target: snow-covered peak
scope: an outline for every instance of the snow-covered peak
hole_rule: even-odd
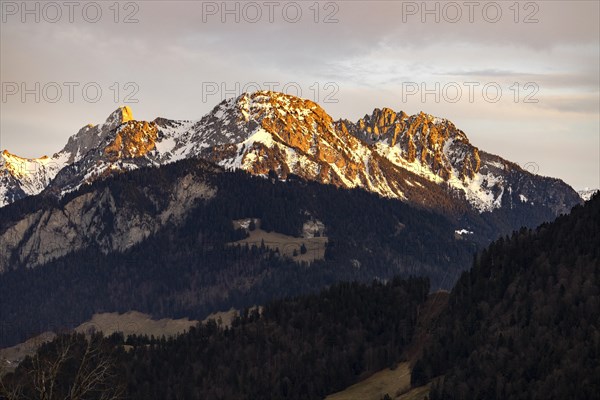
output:
[[[57,154],[52,157],[44,156],[37,158],[25,158],[12,154],[5,149],[0,156],[0,166],[12,175],[13,177],[23,179],[34,179],[33,176],[40,173],[41,170],[51,170],[55,171],[64,166],[64,158]]]
[[[247,141],[261,129],[278,140],[285,142],[301,143],[305,148],[310,140],[309,137],[320,129],[313,129],[315,124],[321,126],[322,130],[333,131],[332,119],[314,102],[285,94],[268,91],[259,91],[252,93],[245,93],[235,98],[226,99],[218,104],[207,114],[198,121],[192,124],[186,132],[179,132],[179,137],[166,140],[168,145],[162,145],[160,136],[157,146],[161,151],[171,153],[177,158],[188,157],[196,157],[216,146],[221,146],[237,144]],[[165,139],[170,134],[164,134]]]
[[[22,158],[7,151],[9,150],[4,150],[0,156],[0,165],[10,172],[14,177],[21,178],[35,173],[38,165],[47,163],[49,160],[47,156],[34,159]]]
[[[586,201],[590,200],[593,195],[600,190],[600,189],[591,189],[586,187],[585,189],[577,191],[580,196],[582,200]]]
[[[45,156],[38,158],[23,158],[4,150],[0,155],[0,207],[1,207],[25,195],[34,195],[40,193],[66,164],[66,157],[62,154],[56,154],[52,157]]]
[[[220,119],[229,119],[227,122],[241,124],[252,122],[256,124],[261,124],[266,119],[285,119],[290,120],[294,118],[301,120],[312,115],[317,115],[326,118],[327,122],[332,123],[331,117],[317,104],[309,100],[286,94],[270,91],[258,91],[251,93],[244,93],[238,97],[225,100],[215,107],[206,117],[210,117]],[[247,132],[252,135],[255,132]]]
[[[258,91],[251,93],[245,93],[238,97],[235,102],[239,109],[244,113],[253,113],[256,119],[266,114],[267,115],[271,114],[282,115],[291,114],[308,116],[311,112],[325,113],[325,111],[317,104],[309,100],[295,96],[277,92],[269,91]]]

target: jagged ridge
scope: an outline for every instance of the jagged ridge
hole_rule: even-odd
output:
[[[449,121],[423,113],[412,116],[386,108],[379,109],[355,122],[344,120],[335,121],[315,102],[279,93],[262,91],[225,100],[198,121],[177,121],[159,118],[151,122],[135,121],[129,107],[121,107],[109,116],[104,124],[84,127],[69,140],[65,148],[50,158],[27,161],[36,167],[33,172],[17,175],[14,160],[2,154],[0,206],[26,196],[38,193],[45,189],[59,196],[115,171],[124,171],[150,165],[160,165],[186,158],[205,158],[227,168],[240,168],[258,175],[266,175],[273,170],[282,180],[294,175],[307,179],[348,188],[360,187],[387,197],[396,198],[437,209],[491,211],[504,207],[512,208],[522,203],[547,206],[555,214],[565,213],[580,200],[576,193],[562,181],[536,176],[501,158],[481,151],[471,144],[466,135]]]

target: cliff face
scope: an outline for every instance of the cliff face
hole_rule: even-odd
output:
[[[158,132],[156,124],[152,122],[129,121],[122,126],[117,132],[115,138],[105,147],[104,152],[112,162],[124,158],[137,158],[142,157],[155,148],[155,144]]]
[[[0,225],[0,273],[9,269],[14,265],[24,265],[34,267],[73,252],[92,246],[96,247],[105,253],[123,251],[142,241],[169,223],[178,224],[196,201],[212,199],[217,191],[195,175],[189,174],[172,183],[168,189],[168,196],[145,193],[143,201],[154,206],[144,210],[131,203],[117,202],[110,190],[106,189],[100,193],[86,193],[75,197],[62,206],[41,210],[28,214],[24,218]]]

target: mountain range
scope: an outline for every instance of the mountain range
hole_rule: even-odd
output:
[[[439,214],[453,226],[455,237],[480,246],[523,226],[534,227],[569,211],[571,207],[582,202],[577,192],[560,180],[535,175],[508,161],[480,150],[470,143],[466,135],[449,121],[422,113],[412,116],[389,109],[377,109],[354,123],[347,120],[335,121],[315,102],[275,92],[256,92],[223,101],[199,121],[180,121],[158,118],[151,122],[134,120],[130,107],[120,107],[102,124],[85,126],[69,139],[64,148],[50,157],[24,159],[3,151],[0,161],[0,233],[0,272],[23,267],[30,268],[93,246],[105,254],[124,251],[156,234],[168,225],[181,226],[200,200],[214,198],[220,187],[186,175],[174,177],[170,184],[161,186],[150,196],[147,188],[139,195],[155,205],[149,210],[137,201],[128,209],[129,198],[117,205],[120,195],[97,189],[81,190],[112,176],[127,175],[133,170],[164,166],[186,160],[203,160],[202,173],[223,177],[226,170],[241,170],[253,175],[288,182],[299,180],[345,189],[365,190],[383,199],[398,200],[410,206]],[[309,207],[306,201],[288,212],[309,212],[327,218],[322,207]],[[302,224],[316,223],[311,216],[284,233],[298,237]],[[469,266],[453,263],[452,274]],[[250,187],[243,197],[260,197]],[[255,218],[259,216],[248,213],[237,218]],[[445,232],[436,238],[446,242]],[[326,203],[331,196],[319,195]]]
[[[329,242],[314,244],[326,253],[326,265],[362,266],[361,279],[414,275],[430,277],[433,287],[450,288],[460,272],[468,268],[472,254],[493,240],[523,226],[534,227],[568,211],[583,200],[562,180],[534,175],[511,162],[473,147],[465,133],[448,120],[422,113],[412,116],[384,108],[353,122],[346,120],[334,121],[319,105],[309,100],[274,92],[256,92],[223,101],[198,121],[180,121],[158,118],[151,122],[135,120],[130,107],[119,107],[102,124],[85,126],[72,136],[61,150],[50,157],[24,159],[4,151],[0,161],[0,273],[52,264],[59,260],[77,260],[77,254],[91,252],[108,258],[140,249],[151,251],[155,238],[164,237],[164,244],[183,234],[191,246],[195,241],[187,236],[194,217],[215,207],[213,203],[230,206],[212,211],[219,220],[199,229],[198,235],[215,239],[211,246],[225,246],[236,237],[257,241],[247,230],[249,221],[261,223],[264,230],[288,236],[266,246],[286,257],[299,250],[303,240],[315,235],[306,229],[329,236]],[[179,249],[166,246],[160,250],[166,259],[172,259]],[[392,266],[390,272],[371,262],[372,254],[378,254],[377,262]],[[259,177],[250,182],[233,171]],[[210,228],[229,233],[215,237]],[[350,208],[351,203],[360,208],[360,217]],[[241,223],[247,232],[235,234]],[[330,202],[345,203],[332,208]]]
[[[24,159],[4,150],[0,158],[0,207],[25,197],[42,193],[61,196],[86,184],[115,172],[122,172],[146,166],[162,165],[186,158],[204,158],[226,168],[240,168],[253,174],[266,176],[272,171],[282,180],[294,175],[307,179],[344,188],[361,188],[386,197],[399,199],[414,204],[455,214],[470,210],[482,213],[502,209],[513,209],[524,203],[548,210],[553,217],[566,212],[581,200],[577,193],[561,180],[534,175],[515,163],[479,149],[470,143],[465,133],[448,120],[421,113],[412,116],[386,108],[376,110],[355,122],[343,119],[335,121],[317,103],[281,93],[263,91],[224,100],[200,120],[171,120],[157,117],[154,121],[136,121],[129,107],[122,107],[113,112],[103,124],[85,126],[69,139],[64,148],[50,157]]]

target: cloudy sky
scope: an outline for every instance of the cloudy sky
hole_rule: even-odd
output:
[[[413,114],[422,111],[452,120],[479,148],[502,156],[542,175],[560,177],[575,188],[600,187],[599,1],[476,1],[472,2],[354,1],[242,2],[162,1],[116,2],[19,2],[1,0],[0,46],[2,97],[0,116],[0,148],[28,158],[57,152],[82,125],[101,122],[120,105],[130,105],[136,118],[150,120],[158,116],[180,119],[199,119],[222,99],[259,88],[283,91],[319,102],[334,118],[358,119],[375,108],[387,107]]]

